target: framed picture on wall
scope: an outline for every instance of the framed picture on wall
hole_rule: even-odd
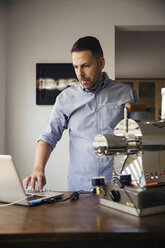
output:
[[[37,63],[36,66],[36,104],[39,105],[52,105],[55,103],[56,97],[60,94],[62,90],[66,89],[66,88],[78,83],[74,69],[72,64],[70,63]]]

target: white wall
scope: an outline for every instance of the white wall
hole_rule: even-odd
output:
[[[63,62],[71,62],[70,50],[74,42],[80,37],[87,35],[95,35],[100,41],[104,50],[106,62],[106,70],[111,78],[114,78],[115,72],[115,25],[165,25],[165,21],[164,12],[165,2],[160,0],[96,0],[8,0],[7,16],[8,20],[7,55],[7,78],[6,125],[7,135],[6,140],[7,148],[6,152],[13,155],[16,162],[22,178],[31,172],[33,165],[33,157],[37,138],[45,124],[52,107],[53,106],[37,106],[35,103],[35,63],[50,62],[56,63]],[[67,166],[69,158],[68,151],[68,132],[65,132],[63,138],[52,155],[48,163],[46,174],[47,174],[48,184],[47,188],[51,188],[59,190],[67,190]]]
[[[4,154],[5,152],[5,106],[6,92],[5,88],[6,76],[6,30],[7,32],[6,23],[6,5],[5,1],[0,1],[0,154]]]
[[[142,31],[119,31],[116,32],[115,61],[115,73],[117,78],[165,78],[165,31],[150,31],[146,32]]]

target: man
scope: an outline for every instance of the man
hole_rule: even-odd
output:
[[[32,175],[24,179],[24,187],[27,188],[30,182],[32,190],[34,190],[36,182],[38,182],[38,189],[41,190],[46,183],[45,173],[44,172],[45,166],[52,151],[61,137],[64,130],[65,129],[69,128],[70,142],[70,161],[68,183],[68,188],[70,191],[81,190],[92,190],[91,179],[92,177],[101,176],[105,176],[105,180],[110,182],[113,168],[113,161],[112,157],[98,158],[93,151],[93,141],[95,136],[100,133],[113,133],[114,128],[119,121],[123,119],[124,107],[125,103],[130,102],[139,102],[135,92],[130,86],[114,81],[110,80],[105,72],[102,72],[105,62],[102,49],[99,42],[96,38],[88,36],[79,39],[74,45],[71,51],[73,65],[78,79],[80,83],[64,90],[62,92],[57,98],[48,122],[47,126],[40,136],[35,155],[34,167]],[[142,119],[144,115],[137,113],[131,113],[129,117],[136,119]]]

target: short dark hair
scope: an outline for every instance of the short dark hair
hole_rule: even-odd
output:
[[[97,38],[90,36],[85,36],[87,37],[83,37],[77,40],[73,46],[71,50],[71,54],[73,52],[85,51],[88,50],[92,52],[93,55],[97,58],[103,57],[103,51],[99,41]]]

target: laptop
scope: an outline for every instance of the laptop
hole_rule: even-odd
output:
[[[17,204],[25,206],[30,206],[38,204],[47,200],[56,199],[56,198],[60,198],[64,195],[63,194],[59,192],[48,191],[38,192],[34,192],[30,191],[26,192],[24,188],[13,160],[12,156],[8,155],[0,155],[0,202],[10,203],[15,204]]]

